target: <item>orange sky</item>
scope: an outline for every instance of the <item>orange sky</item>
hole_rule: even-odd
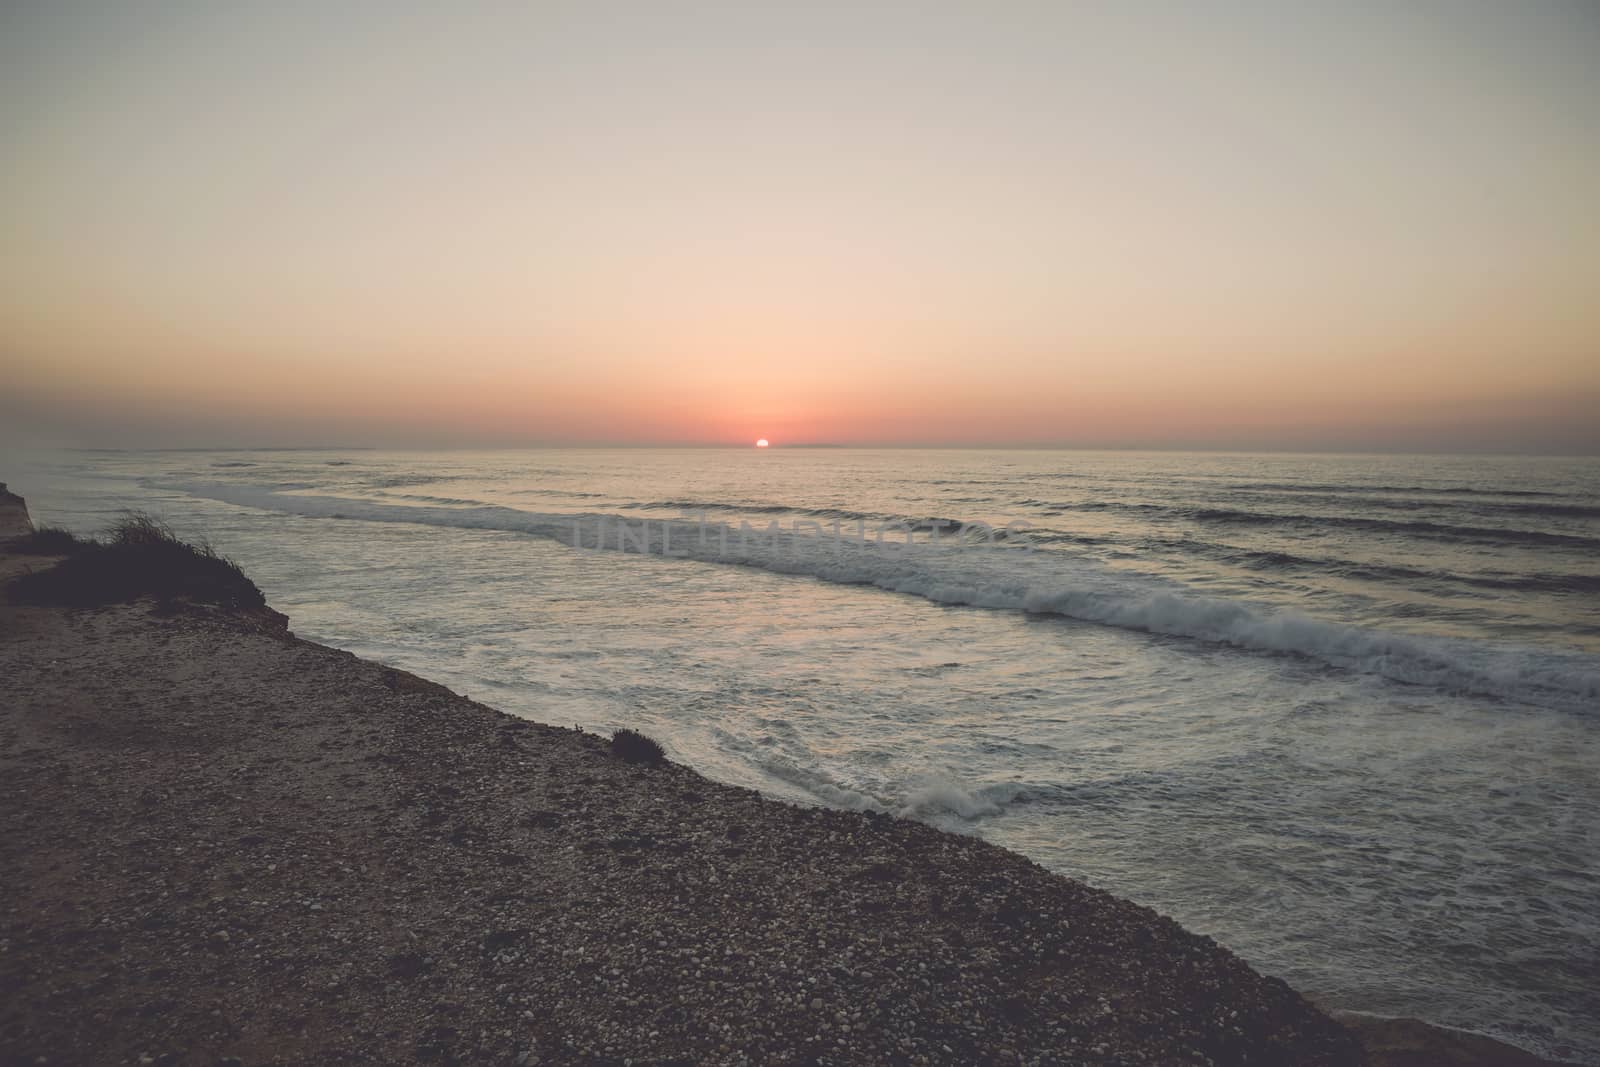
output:
[[[1399,10],[1165,6],[879,5],[560,5],[374,12],[109,5],[10,5],[0,17],[0,126],[7,152],[0,206],[0,355],[6,370],[0,441],[103,445],[655,443],[832,443],[1600,451],[1600,73],[1600,18],[1584,6],[1423,4]]]

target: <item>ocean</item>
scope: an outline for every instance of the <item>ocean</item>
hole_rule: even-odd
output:
[[[1491,1034],[1540,1053],[1600,1064],[1600,499],[1600,461],[1577,458],[775,449],[458,451],[75,451],[10,456],[3,474],[41,522],[93,533],[126,508],[149,511],[238,561],[301,635],[414,671],[518,716],[597,731],[640,728],[702,773],[795,802],[892,811],[997,842],[1055,870],[1164,912],[1330,1007],[1412,1017]]]

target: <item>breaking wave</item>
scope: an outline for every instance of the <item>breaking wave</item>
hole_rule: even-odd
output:
[[[1254,652],[1300,656],[1337,668],[1442,690],[1584,711],[1600,700],[1600,673],[1593,656],[1504,646],[1461,638],[1423,637],[1323,619],[1246,600],[1194,594],[1179,584],[1114,568],[1058,550],[1026,551],[1020,548],[899,547],[784,531],[743,539],[697,538],[693,522],[652,522],[656,535],[644,542],[651,553],[663,555],[663,530],[673,530],[667,555],[699,562],[733,564],[845,584],[868,585],[949,605],[1044,614],[1147,633],[1208,642]],[[618,523],[616,515],[560,515],[533,513],[500,506],[454,507],[392,505],[357,499],[290,494],[251,487],[189,482],[167,487],[233,504],[305,516],[505,531],[549,538],[595,551],[593,531],[602,522]],[[606,541],[604,550],[618,551],[617,541]]]
[[[1204,508],[1110,501],[1055,502],[1028,498],[1016,501],[1018,506],[1051,509],[1047,514],[1070,512],[1105,512],[1159,519],[1223,526],[1270,526],[1316,530],[1332,528],[1415,537],[1434,541],[1569,547],[1600,550],[1600,538],[1506,526],[1491,526],[1430,521],[1419,519],[1389,519],[1355,515],[1289,513],[1241,508]],[[1583,505],[1498,504],[1496,513],[1484,517],[1493,518],[1499,514],[1570,518],[1600,517],[1600,508]],[[1418,506],[1407,502],[1407,510]]]

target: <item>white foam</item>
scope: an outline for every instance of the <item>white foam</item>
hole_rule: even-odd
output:
[[[949,813],[969,820],[1000,813],[1004,805],[982,790],[969,789],[953,782],[941,781],[919,787],[909,793],[898,813],[904,817],[921,817]]]
[[[789,531],[746,538],[701,537],[693,521],[673,524],[672,554],[700,562],[732,564],[850,584],[865,584],[946,604],[1046,614],[1156,634],[1200,640],[1258,652],[1299,655],[1336,667],[1406,683],[1572,710],[1593,710],[1600,701],[1600,667],[1593,656],[1495,645],[1479,641],[1418,636],[1321,619],[1244,600],[1194,595],[1169,582],[1116,569],[1060,551],[993,547],[903,548]],[[498,506],[454,507],[405,506],[351,498],[294,494],[255,487],[186,481],[166,486],[218,501],[298,515],[518,532],[573,543],[575,521],[591,547],[598,522],[620,523],[619,516],[536,513]],[[651,552],[661,551],[660,523],[652,523]],[[618,551],[614,532],[603,549]]]

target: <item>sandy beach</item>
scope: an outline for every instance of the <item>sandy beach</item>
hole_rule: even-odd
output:
[[[510,717],[412,675],[293,637],[282,615],[149,600],[84,609],[0,603],[0,900],[0,1062],[22,1064],[496,1063],[1357,1064],[1366,1058],[1354,1035],[1283,984],[1154,912],[1051,873],[1000,847],[892,817],[790,806],[708,780],[682,765],[637,765],[616,757],[607,738]],[[1369,1063],[1534,1063],[1503,1047],[1442,1036],[1392,1033]],[[48,557],[5,557],[5,576],[49,566]]]
[[[1600,61],[1600,3],[503,3],[414,4],[9,0],[1,4],[0,511],[0,1065],[691,1065],[1600,1067]]]

